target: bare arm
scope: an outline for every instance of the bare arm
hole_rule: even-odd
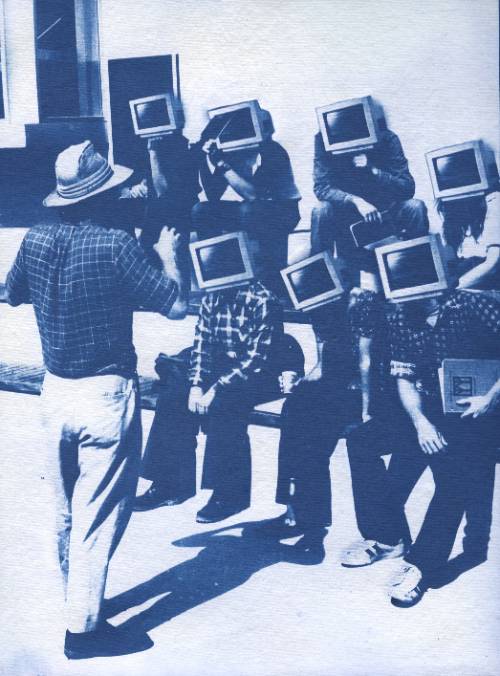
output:
[[[362,400],[362,419],[364,423],[370,419],[369,409],[370,403],[370,397],[371,379],[370,375],[371,369],[371,346],[373,339],[365,336],[360,336],[359,341],[359,364],[361,388]]]
[[[487,251],[486,259],[478,265],[473,268],[460,277],[459,281],[458,288],[475,288],[484,282],[497,271],[500,265],[500,246],[490,246]]]
[[[441,452],[447,445],[446,441],[439,431],[428,419],[424,414],[422,404],[422,400],[421,396],[413,382],[404,378],[398,378],[398,388],[399,394],[403,407],[410,417],[416,430],[419,444],[422,450],[425,454],[432,455]]]
[[[182,244],[181,237],[175,230],[163,227],[158,243],[154,247],[161,260],[163,265],[165,275],[177,284],[178,290],[178,294],[176,299],[167,315],[171,319],[183,319],[187,313],[189,294],[189,287],[190,281],[184,273],[183,275],[179,265],[179,249]]]

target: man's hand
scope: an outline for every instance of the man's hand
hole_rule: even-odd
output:
[[[489,393],[483,395],[473,396],[457,400],[456,403],[462,406],[469,406],[461,415],[461,418],[471,417],[476,418],[491,413],[496,408],[494,400]]]
[[[192,386],[189,393],[188,404],[188,408],[191,413],[198,413],[198,404],[201,399],[203,395],[203,391],[201,387],[197,386]]]
[[[432,455],[442,452],[448,444],[437,428],[425,417],[421,417],[415,424],[419,444],[422,450],[425,454]]]
[[[216,395],[216,390],[213,386],[197,401],[197,412],[201,415],[207,415]]]
[[[181,236],[175,229],[164,226],[161,231],[159,239],[154,248],[160,257],[164,265],[166,273],[169,277],[169,271],[173,265],[177,269],[178,260],[178,256],[181,246]],[[176,275],[172,274],[172,278]]]
[[[148,187],[146,179],[143,179],[141,182],[131,187],[126,187],[121,190],[120,194],[120,198],[127,199],[148,198]]]
[[[322,365],[319,361],[304,377],[300,379],[294,384],[294,388],[301,382],[316,382],[320,380],[323,376],[322,371]]]
[[[208,156],[212,164],[216,167],[218,162],[224,162],[224,153],[219,149],[215,140],[213,139],[209,139],[203,144],[202,149]]]
[[[354,196],[350,199],[354,205],[361,216],[365,222],[372,223],[382,223],[382,217],[380,213],[376,207],[360,197]]]
[[[367,155],[363,153],[364,154],[358,154],[353,157],[353,163],[354,167],[362,169],[364,169],[368,167],[368,160]]]

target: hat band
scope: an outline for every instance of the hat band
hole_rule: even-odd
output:
[[[71,199],[83,197],[96,190],[99,188],[113,176],[114,172],[110,165],[106,162],[102,167],[90,177],[70,186],[63,186],[58,183],[56,190],[57,194],[62,198]]]

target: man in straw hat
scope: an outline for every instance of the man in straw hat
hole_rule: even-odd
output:
[[[64,654],[72,659],[137,652],[153,645],[147,634],[133,635],[104,621],[102,604],[109,560],[122,536],[131,514],[138,477],[141,449],[141,424],[136,375],[137,358],[132,341],[133,310],[140,306],[178,320],[186,315],[187,292],[179,274],[176,257],[177,233],[165,229],[157,248],[164,266],[163,272],[151,266],[137,242],[124,231],[107,228],[103,214],[111,212],[119,187],[133,173],[124,166],[112,166],[87,141],[64,150],[55,161],[57,187],[44,201],[45,206],[62,208],[62,221],[31,228],[25,237],[6,282],[9,303],[14,306],[32,300],[40,335],[46,372],[42,396],[42,409],[47,434],[49,475],[55,488],[59,558],[65,582],[68,620]]]

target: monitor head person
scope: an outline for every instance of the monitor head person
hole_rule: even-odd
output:
[[[58,155],[55,164],[56,187],[43,201],[44,206],[59,209],[62,218],[76,224],[89,221],[95,223],[109,226],[120,192],[122,185],[132,176],[133,170],[121,165],[111,166],[107,160],[99,153],[95,149],[93,144],[89,139],[82,143],[69,146]]]
[[[463,241],[466,235],[469,234],[477,241],[483,232],[487,211],[487,204],[485,195],[476,195],[453,200],[444,200],[440,199],[436,200],[436,204],[437,210],[443,222],[443,235],[446,242],[456,250]]]
[[[272,117],[269,111],[264,109],[260,109],[259,116],[261,124],[263,139],[264,141],[271,140],[275,130]]]

